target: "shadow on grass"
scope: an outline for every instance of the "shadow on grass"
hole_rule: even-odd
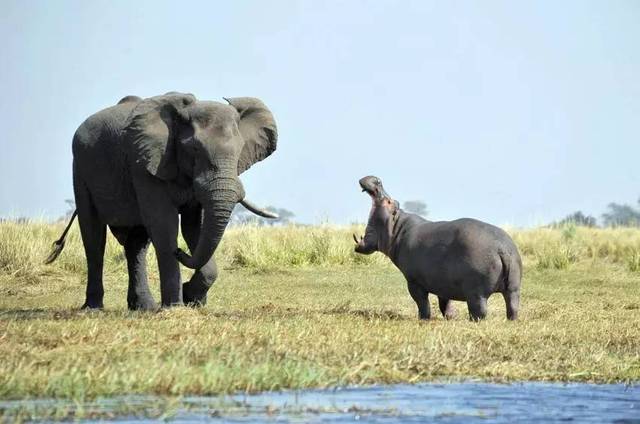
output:
[[[243,319],[261,317],[285,318],[294,317],[308,317],[314,315],[325,315],[348,316],[356,318],[362,318],[366,320],[396,320],[401,321],[412,320],[412,318],[402,315],[392,310],[368,309],[353,309],[348,306],[342,305],[329,309],[311,309],[283,307],[270,303],[256,307],[243,310],[216,312],[211,313],[213,317],[232,319]]]
[[[369,320],[379,319],[404,321],[409,320],[413,319],[400,314],[395,311],[389,310],[361,309],[351,309],[349,306],[341,305],[334,308],[321,312],[326,315],[339,315],[359,317]]]
[[[246,309],[239,310],[217,311],[207,311],[207,314],[217,318],[230,319],[241,319],[262,318],[266,317],[279,318],[298,317],[307,315],[312,311],[296,308],[279,306],[272,303],[269,303]]]
[[[342,305],[329,309],[310,309],[278,306],[272,303],[268,303],[256,307],[239,310],[218,311],[202,310],[205,315],[226,320],[247,320],[261,318],[279,319],[307,317],[314,315],[329,315],[351,317],[367,320],[386,320],[405,321],[413,319],[391,310],[369,309],[355,309]],[[67,320],[93,318],[108,319],[116,318],[125,319],[149,318],[156,316],[161,319],[165,318],[172,319],[171,313],[176,309],[160,309],[154,312],[150,312],[122,310],[83,310],[78,308],[56,309],[46,308],[18,309],[0,308],[0,320],[26,321],[35,320]],[[184,311],[195,310],[185,306]]]
[[[12,309],[0,308],[0,320],[13,320],[18,321],[41,320],[66,320],[86,318],[96,318],[100,317],[107,318],[118,318],[129,317],[134,318],[146,315],[153,314],[153,312],[141,312],[122,310],[104,311],[106,310],[83,310],[78,308],[58,309],[46,309],[42,308],[26,309]]]
[[[126,309],[106,310],[85,310],[78,308],[55,309],[47,308],[19,309],[0,308],[0,321],[61,320],[67,320],[93,318],[102,319],[138,319],[179,320],[185,315],[181,314],[201,313],[209,317],[235,321],[240,320],[248,320],[267,317],[277,319],[299,317],[321,312],[287,307],[280,307],[273,304],[267,304],[256,307],[239,310],[214,311],[186,306],[182,307],[175,307],[153,311],[131,311]]]

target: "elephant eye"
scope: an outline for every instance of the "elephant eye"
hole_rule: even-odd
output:
[[[226,138],[224,139],[229,139],[234,135],[236,134],[235,130],[236,126],[232,124],[222,124],[217,127],[216,130]]]
[[[204,115],[199,115],[196,120],[201,128],[206,128],[210,126],[211,121],[209,117],[210,116]]]

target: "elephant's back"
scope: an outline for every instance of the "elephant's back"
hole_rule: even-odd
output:
[[[123,129],[131,112],[135,107],[137,103],[133,102],[125,102],[102,110],[88,117],[79,127],[74,135],[73,142],[74,153],[76,153],[76,149],[94,147],[100,144],[115,142]]]
[[[136,199],[133,189],[127,159],[126,146],[122,145],[121,133],[136,102],[126,102],[100,111],[86,119],[80,126],[73,137],[74,175],[74,180],[82,184],[90,192],[91,200],[104,222],[110,225],[123,226],[135,224],[139,221]]]

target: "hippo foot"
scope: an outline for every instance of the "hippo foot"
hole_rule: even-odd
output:
[[[451,320],[455,318],[457,314],[455,310],[456,309],[450,308],[452,309],[447,309],[443,315],[444,319],[447,320]]]

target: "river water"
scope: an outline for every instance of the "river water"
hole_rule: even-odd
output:
[[[253,395],[236,395],[217,397],[184,397],[172,404],[164,404],[159,408],[153,397],[127,397],[102,400],[83,406],[86,410],[100,411],[99,421],[109,418],[122,423],[155,422],[159,418],[178,423],[193,423],[207,421],[232,422],[264,422],[342,423],[359,421],[381,423],[429,422],[452,423],[495,422],[499,423],[528,422],[631,423],[640,424],[640,385],[607,385],[585,384],[529,383],[500,384],[475,382],[455,383],[353,387],[337,389],[272,392]],[[24,405],[25,401],[3,401],[0,407],[5,410]],[[43,407],[52,400],[29,401]],[[129,412],[122,412],[122,405],[127,405]],[[114,415],[107,414],[111,410],[119,412]]]

